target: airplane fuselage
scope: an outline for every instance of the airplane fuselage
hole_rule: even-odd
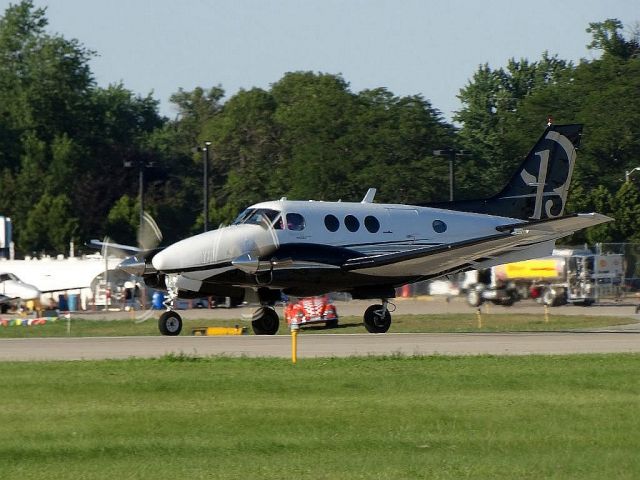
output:
[[[346,271],[340,267],[346,260],[361,257],[404,252],[424,248],[435,248],[495,234],[497,226],[521,221],[501,217],[407,205],[343,202],[295,201],[281,200],[255,204],[240,215],[235,224],[189,238],[168,247],[154,257],[153,264],[156,269],[168,273],[179,273],[178,288],[183,291],[208,292],[207,285],[238,287],[264,287],[301,295],[322,293],[332,290],[356,290],[376,286],[394,287],[415,280],[448,273],[435,264],[432,271],[416,270],[401,265],[394,271],[362,273]]]
[[[183,321],[170,307],[178,296],[220,295],[237,297],[254,293],[261,306],[253,315],[252,325],[256,334],[276,334],[279,322],[277,314],[271,307],[282,293],[301,296],[315,295],[333,291],[346,291],[356,298],[379,298],[382,304],[371,305],[363,314],[364,326],[371,333],[386,333],[391,323],[387,300],[395,296],[394,287],[459,271],[549,255],[557,239],[583,228],[612,220],[596,213],[563,215],[582,125],[549,125],[506,185],[494,196],[482,199],[423,206],[373,203],[375,189],[369,189],[362,202],[274,201],[255,204],[240,214],[232,225],[186,239],[159,251],[144,252],[123,262],[122,268],[158,285],[165,284],[169,293],[169,310],[159,318],[159,329],[165,335],[178,335]]]

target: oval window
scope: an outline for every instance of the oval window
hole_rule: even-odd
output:
[[[287,225],[287,229],[294,231],[302,231],[305,227],[305,222],[304,218],[301,214],[293,213],[289,213],[286,215]]]
[[[438,233],[443,233],[447,230],[447,226],[443,221],[439,220],[434,220],[432,224],[434,231]]]
[[[380,228],[380,224],[377,218],[372,216],[367,216],[366,218],[365,216],[364,224],[366,228],[370,233],[374,233],[378,232]]]
[[[325,225],[327,229],[331,232],[336,232],[339,228],[340,224],[338,218],[333,215],[326,215],[324,221]]]
[[[359,228],[360,224],[358,220],[355,216],[351,215],[347,215],[344,220],[345,225],[348,230],[352,232],[356,232]]]

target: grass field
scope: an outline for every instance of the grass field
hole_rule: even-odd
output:
[[[550,315],[547,323],[543,315],[521,314],[483,314],[481,328],[475,313],[461,314],[394,315],[390,332],[465,332],[548,331],[602,327],[631,323],[633,320],[623,317]],[[72,318],[70,331],[72,336],[117,336],[140,335],[159,335],[156,317],[140,323],[130,319],[114,320],[87,320],[80,318]],[[0,338],[21,337],[38,337],[67,336],[67,320],[61,319],[56,322],[30,327],[0,327]],[[325,329],[322,324],[303,328],[306,333],[366,333],[361,317],[342,317],[338,329]],[[238,320],[185,320],[182,335],[190,335],[195,327],[245,325],[251,334],[250,322]],[[279,334],[288,334],[289,330],[285,322],[281,321]]]
[[[0,364],[0,390],[4,404],[0,412],[0,479],[283,479],[457,479],[462,478],[535,479],[640,479],[640,355],[623,355],[571,356],[306,359],[297,365],[276,359],[166,357],[155,360]]]

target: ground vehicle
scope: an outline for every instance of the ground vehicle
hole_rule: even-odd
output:
[[[467,278],[467,302],[473,306],[478,306],[486,300],[499,304],[509,305],[521,298],[534,298],[547,305],[552,306],[568,303],[590,305],[604,297],[618,298],[622,292],[624,273],[623,256],[615,254],[597,255],[587,250],[555,249],[553,256],[500,265],[476,274],[476,281],[472,275]]]
[[[324,322],[327,328],[335,328],[338,324],[338,316],[336,307],[330,302],[328,296],[318,296],[302,298],[295,302],[291,302],[287,303],[284,312],[285,317],[289,325],[294,322],[302,325],[307,324]]]

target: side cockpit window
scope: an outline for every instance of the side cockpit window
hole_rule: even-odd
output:
[[[305,226],[305,221],[304,217],[300,214],[296,213],[287,213],[286,216],[287,226],[288,230],[297,231],[304,230]]]
[[[247,224],[260,225],[277,229],[282,229],[283,225],[280,211],[269,209],[247,209],[239,215],[233,223],[233,225]]]

